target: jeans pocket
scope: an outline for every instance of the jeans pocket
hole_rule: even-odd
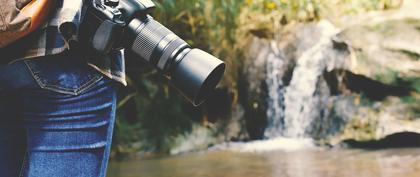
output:
[[[38,84],[40,88],[65,94],[78,95],[95,85],[99,81],[104,77],[101,74],[86,64],[86,62],[81,60],[81,58],[72,55],[64,54],[56,55],[42,57],[37,59],[32,59],[24,61],[30,72]]]

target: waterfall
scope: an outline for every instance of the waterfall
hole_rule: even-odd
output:
[[[308,132],[311,128],[314,121],[319,115],[321,111],[323,102],[323,96],[316,93],[319,86],[319,80],[325,70],[330,70],[334,68],[336,61],[338,57],[337,53],[333,48],[332,37],[338,33],[338,29],[334,27],[330,22],[322,21],[315,25],[316,34],[313,29],[309,30],[305,29],[296,36],[300,41],[296,49],[302,51],[296,60],[296,65],[293,71],[292,78],[289,85],[284,85],[282,79],[284,76],[284,64],[286,59],[280,49],[276,48],[276,44],[271,44],[272,52],[267,58],[266,69],[267,73],[266,82],[268,90],[268,104],[267,113],[268,125],[265,131],[266,138],[273,138],[281,136],[291,138],[310,138]]]
[[[296,67],[293,73],[293,77],[290,84],[285,91],[285,127],[284,134],[288,137],[307,137],[307,131],[314,119],[319,113],[319,107],[318,97],[314,94],[317,87],[318,77],[323,74],[325,54],[324,49],[326,49],[327,41],[321,41],[308,51],[303,53],[299,59]]]
[[[268,92],[268,100],[267,117],[268,123],[265,132],[265,137],[270,138],[281,136],[284,128],[284,86],[282,78],[283,78],[283,73],[282,68],[284,68],[285,61],[285,57],[278,48],[275,42],[271,42],[271,50],[272,52],[268,54],[267,58],[266,69],[266,81]]]
[[[316,148],[313,138],[312,130],[324,124],[322,119],[329,115],[326,114],[328,108],[327,104],[330,98],[329,89],[322,77],[324,71],[330,71],[337,68],[343,68],[343,61],[347,56],[345,52],[334,49],[334,45],[332,38],[338,33],[338,29],[334,27],[331,23],[325,21],[321,21],[315,24],[308,25],[296,30],[294,36],[284,43],[274,40],[268,42],[264,40],[254,42],[252,49],[250,53],[257,54],[252,61],[254,65],[249,69],[252,74],[259,75],[257,67],[259,67],[259,71],[263,70],[264,83],[267,89],[266,106],[267,125],[264,132],[265,139],[248,142],[228,142],[211,147],[211,150],[230,150],[242,152],[263,152],[276,150],[289,151],[312,148]],[[291,43],[292,47],[286,45]],[[258,81],[252,80],[254,82],[259,83]]]

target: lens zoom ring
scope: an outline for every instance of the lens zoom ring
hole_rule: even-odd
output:
[[[134,42],[132,46],[132,50],[148,61],[152,60],[151,59],[151,56],[154,50],[161,40],[166,36],[172,33],[172,32],[156,21],[155,20],[151,20],[147,22],[146,22],[145,26],[139,31]]]

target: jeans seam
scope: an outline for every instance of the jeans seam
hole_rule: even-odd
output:
[[[97,82],[103,78],[103,76],[99,75],[97,75],[93,77],[88,81],[75,90],[67,88],[64,88],[57,85],[48,84],[44,84],[40,79],[35,73],[38,73],[31,68],[27,62],[28,61],[24,61],[25,64],[29,70],[32,76],[39,86],[41,88],[65,94],[78,95],[84,91],[88,89]]]
[[[25,151],[24,157],[22,163],[21,168],[19,173],[19,177],[23,177],[23,172],[26,166],[27,157],[28,153],[28,151]]]
[[[107,132],[109,132],[109,134],[107,134],[107,141],[105,142],[108,142],[107,146],[104,147],[104,152],[101,167],[100,173],[100,177],[105,177],[106,175],[108,165],[109,157],[111,149],[113,133],[114,126],[116,119],[115,120],[115,114],[116,104],[113,104],[112,109],[113,109],[111,117],[114,117],[109,123],[109,126]],[[113,93],[114,97],[116,96],[116,93]]]
[[[82,85],[78,88],[73,90],[74,89],[64,88],[57,85],[47,84],[42,84],[44,85],[44,89],[46,89],[54,91],[61,93],[65,93],[74,95],[78,95],[84,91],[88,89],[97,82],[101,79],[102,79],[102,76],[96,76],[92,78],[84,84]]]

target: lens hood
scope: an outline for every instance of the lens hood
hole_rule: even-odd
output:
[[[224,73],[225,69],[225,63],[219,59],[199,49],[191,49],[184,54],[180,56],[176,64],[173,65],[171,75],[171,83],[195,106],[197,106],[204,102],[209,94],[217,85],[221,79]]]

